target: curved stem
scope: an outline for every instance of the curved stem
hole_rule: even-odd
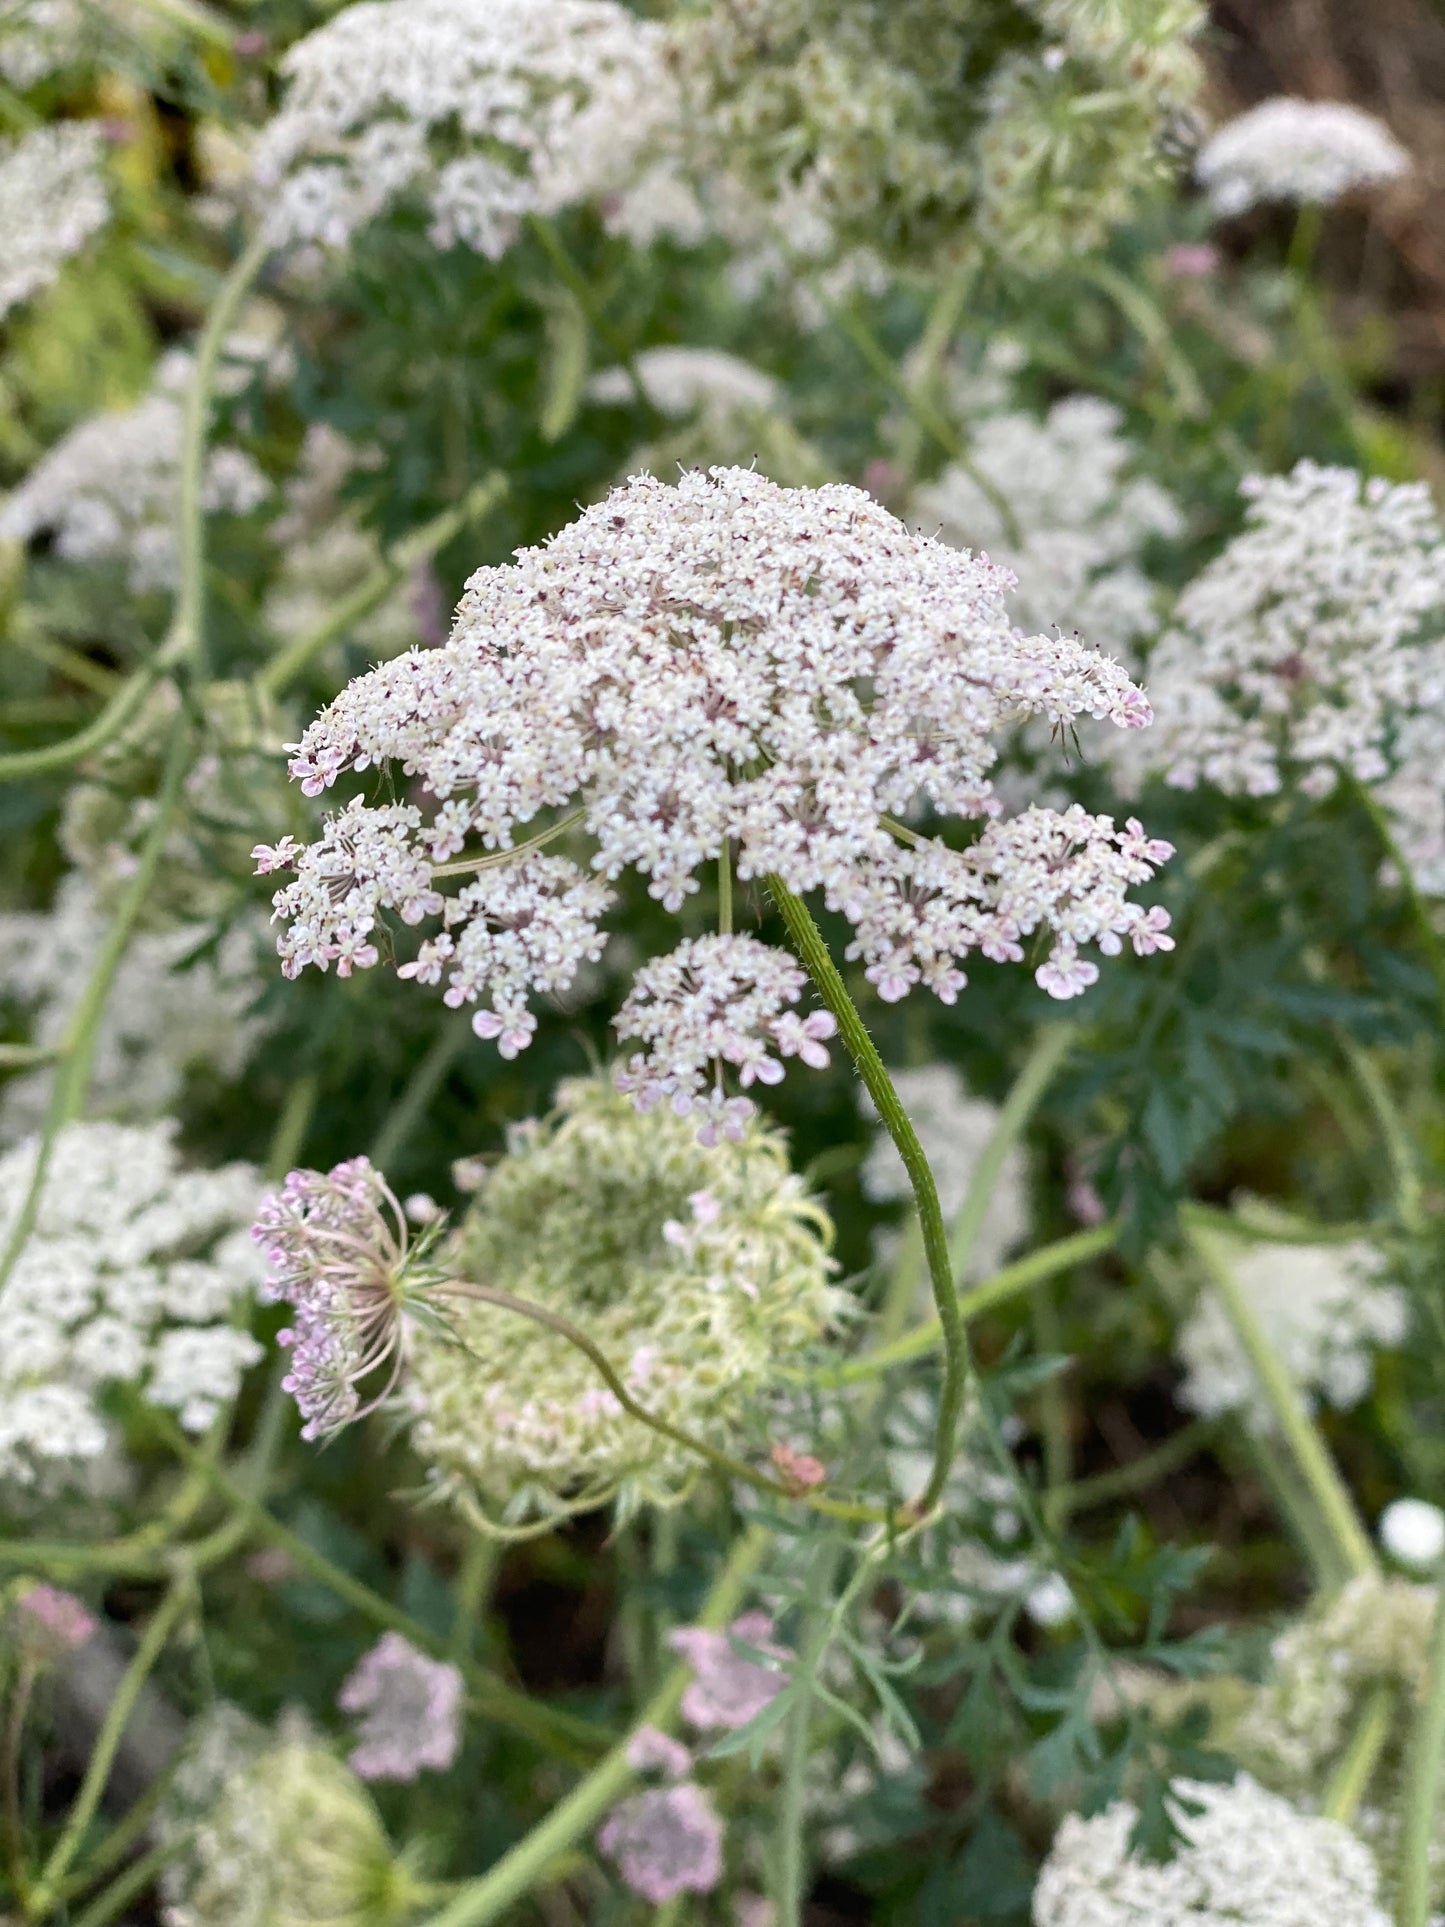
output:
[[[319,652],[376,607],[410,569],[434,556],[465,528],[483,520],[506,496],[511,484],[499,471],[480,480],[458,503],[391,546],[377,567],[330,611],[323,621],[277,654],[256,677],[257,686],[271,697],[284,693]]]
[[[1375,1554],[1345,1484],[1295,1384],[1278,1357],[1210,1227],[1187,1206],[1181,1214],[1187,1238],[1219,1296],[1236,1335],[1265,1394],[1275,1420],[1327,1528],[1346,1570],[1354,1576],[1377,1571]]]
[[[1437,1601],[1425,1693],[1411,1731],[1405,1771],[1400,1856],[1401,1873],[1396,1915],[1397,1927],[1426,1927],[1431,1911],[1431,1856],[1445,1765],[1445,1587],[1441,1587]]]
[[[596,1828],[608,1811],[627,1791],[637,1775],[628,1758],[632,1735],[612,1749],[573,1791],[486,1873],[468,1884],[423,1927],[485,1927],[501,1918],[544,1879],[556,1863]],[[710,1630],[721,1630],[735,1617],[753,1574],[767,1553],[772,1535],[755,1525],[740,1536],[695,1623]],[[690,1667],[683,1663],[671,1669],[654,1696],[644,1705],[633,1732],[649,1725],[665,1732],[675,1723],[684,1693],[693,1676]]]
[[[1048,1087],[1070,1051],[1077,1032],[1064,1024],[1042,1026],[1019,1074],[1005,1100],[994,1127],[970,1176],[966,1195],[949,1231],[949,1256],[955,1278],[960,1278],[971,1254],[1008,1155],[1022,1135]]]
[[[1357,1041],[1342,1031],[1339,1035],[1340,1048],[1374,1116],[1393,1179],[1398,1212],[1403,1228],[1413,1236],[1423,1235],[1427,1221],[1423,1189],[1414,1143],[1374,1059]]]
[[[0,781],[21,780],[65,768],[101,750],[125,730],[168,667],[169,660],[162,649],[122,684],[96,718],[65,740],[33,749],[0,754]]]
[[[43,1919],[98,1809],[125,1730],[145,1682],[194,1597],[191,1574],[184,1571],[176,1576],[151,1620],[107,1710],[88,1763],[82,1783],[61,1834],[45,1866],[32,1898],[33,1913]]]
[[[207,653],[204,629],[204,514],[203,497],[205,457],[216,372],[222,345],[271,250],[263,229],[258,231],[228,272],[210,308],[198,345],[191,383],[186,398],[179,485],[180,583],[167,642],[168,650],[178,657],[189,657],[202,674],[205,670]]]
[[[795,1489],[768,1476],[652,1412],[638,1402],[606,1356],[581,1327],[545,1306],[494,1287],[450,1279],[437,1289],[510,1311],[557,1333],[587,1358],[626,1413],[642,1424],[698,1456],[726,1475],[780,1499],[797,1499],[830,1516],[883,1524],[889,1515],[878,1508],[831,1500]]]
[[[837,1021],[839,1032],[903,1162],[913,1188],[944,1354],[933,1470],[924,1489],[913,1503],[914,1511],[929,1511],[940,1497],[952,1465],[971,1369],[963,1317],[953,1283],[952,1261],[935,1182],[927,1157],[879,1054],[816,925],[804,902],[776,875],[768,875],[768,886],[780,909],[794,947],[822,999]]]
[[[79,1003],[59,1047],[57,1069],[30,1183],[0,1258],[0,1293],[4,1288],[33,1230],[55,1143],[60,1130],[77,1116],[84,1102],[99,1029],[114,978],[157,871],[191,760],[190,736],[182,718],[174,726],[155,813],[138,860]]]
[[[1213,1420],[1200,1418],[1189,1423],[1152,1450],[1110,1470],[1061,1486],[1053,1495],[1053,1526],[1060,1530],[1074,1513],[1130,1496],[1153,1485],[1191,1460],[1208,1447],[1216,1428]]]

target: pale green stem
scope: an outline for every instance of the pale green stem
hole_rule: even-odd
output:
[[[843,1553],[841,1542],[830,1537],[814,1550],[808,1577],[806,1599],[800,1632],[799,1653],[794,1672],[796,1703],[788,1714],[784,1735],[781,1796],[774,1838],[776,1847],[773,1895],[776,1919],[773,1927],[802,1927],[802,1912],[808,1884],[805,1814],[814,1695],[810,1684],[827,1650],[835,1621],[825,1605]]]
[[[156,1846],[128,1866],[81,1912],[73,1917],[73,1927],[106,1927],[136,1899],[147,1890],[164,1867],[188,1846],[189,1835]]]
[[[1058,1375],[1050,1376],[1039,1389],[1040,1430],[1042,1435],[1044,1486],[1042,1509],[1044,1518],[1051,1531],[1057,1532],[1066,1514],[1060,1499],[1072,1476],[1072,1448],[1067,1407]],[[1058,1357],[1062,1351],[1061,1321],[1050,1285],[1035,1293],[1032,1303],[1032,1318],[1035,1349],[1041,1357]]]
[[[1111,1503],[1144,1490],[1186,1464],[1208,1446],[1215,1431],[1214,1421],[1198,1418],[1153,1449],[1130,1462],[1061,1487],[1054,1495],[1049,1524],[1060,1531],[1074,1513]]]
[[[125,1730],[145,1682],[195,1596],[191,1575],[184,1571],[175,1578],[150,1621],[106,1711],[79,1790],[60,1837],[45,1866],[31,1900],[34,1915],[43,1919],[97,1811]]]
[[[1023,544],[1022,530],[1009,499],[974,462],[961,438],[909,384],[857,312],[832,301],[814,278],[812,290],[832,322],[842,330],[879,379],[897,396],[916,423],[933,439],[978,488],[997,514],[1006,539],[1015,549]]]
[[[559,1861],[595,1830],[610,1809],[628,1792],[637,1775],[627,1758],[631,1736],[616,1746],[544,1819],[485,1874],[466,1884],[424,1927],[486,1927],[502,1918],[547,1877]],[[753,1576],[772,1540],[762,1527],[751,1527],[737,1541],[698,1618],[698,1625],[720,1631],[736,1616]],[[671,1669],[654,1696],[643,1707],[635,1729],[649,1725],[665,1732],[676,1722],[683,1694],[692,1678],[691,1668],[682,1663]]]
[[[161,650],[141,668],[128,677],[97,716],[83,728],[63,741],[34,749],[0,754],[0,781],[18,781],[62,769],[101,750],[124,731],[140,709],[150,691],[164,675],[172,659]]]
[[[1344,1753],[1337,1764],[1326,1789],[1321,1808],[1323,1816],[1347,1825],[1351,1824],[1374,1775],[1389,1739],[1397,1712],[1397,1692],[1392,1684],[1375,1685],[1366,1696]]]
[[[718,927],[720,935],[731,935],[733,930],[733,887],[730,840],[724,839],[719,849],[718,862]]]
[[[462,1019],[446,1023],[417,1064],[368,1152],[371,1162],[382,1171],[401,1149],[423,1117],[454,1063],[472,1036],[469,1021]]]
[[[1431,1912],[1431,1850],[1439,1814],[1445,1755],[1445,1588],[1439,1587],[1425,1691],[1411,1730],[1405,1770],[1400,1849],[1400,1882],[1396,1914],[1397,1927],[1427,1927]]]
[[[1203,420],[1209,415],[1209,404],[1192,365],[1178,347],[1169,320],[1144,289],[1105,261],[1085,263],[1084,274],[1118,309],[1138,333],[1157,360],[1173,392],[1177,413],[1186,420]]]
[[[1352,1072],[1372,1111],[1390,1165],[1401,1225],[1412,1235],[1421,1235],[1426,1227],[1423,1187],[1413,1142],[1387,1084],[1372,1056],[1355,1040],[1342,1031],[1338,1040]]]
[[[159,17],[184,28],[218,49],[229,52],[233,46],[236,29],[198,0],[139,0],[143,8]]]
[[[201,1466],[211,1487],[251,1524],[258,1535],[285,1551],[299,1569],[308,1573],[362,1615],[384,1627],[401,1632],[421,1650],[445,1658],[447,1641],[331,1561],[277,1518],[223,1467],[206,1461],[200,1450],[159,1410],[149,1414],[173,1451],[186,1462]],[[594,1752],[606,1737],[597,1727],[541,1704],[514,1689],[483,1667],[465,1663],[462,1669],[482,1715],[569,1759]]]
[[[319,1077],[313,1070],[299,1075],[289,1087],[273,1131],[265,1162],[266,1175],[272,1179],[283,1179],[296,1163],[315,1112],[319,1094]]]
[[[0,1072],[36,1067],[55,1061],[58,1053],[56,1046],[34,1046],[22,1044],[2,1044],[0,1048]]]
[[[952,1264],[936,1184],[925,1152],[880,1056],[806,905],[777,875],[766,879],[787,927],[793,946],[830,1013],[903,1163],[913,1189],[944,1353],[933,1468],[926,1486],[913,1503],[914,1511],[929,1511],[940,1497],[952,1466],[971,1368],[964,1322],[953,1283]]]
[[[180,720],[173,731],[155,813],[137,863],[97,957],[82,997],[59,1045],[57,1069],[30,1183],[0,1259],[0,1293],[6,1284],[33,1230],[58,1133],[79,1114],[85,1099],[99,1028],[114,978],[161,861],[190,760],[188,733]]]
[[[1007,1158],[1023,1133],[1072,1046],[1076,1032],[1064,1025],[1045,1025],[1040,1030],[1020,1072],[1008,1094],[980,1158],[971,1173],[967,1193],[949,1231],[949,1257],[955,1279],[961,1280]]]
[[[471,1658],[479,1622],[484,1614],[501,1560],[501,1548],[496,1540],[477,1534],[468,1541],[454,1587],[454,1614],[448,1641],[448,1656],[455,1662]]]
[[[504,500],[510,485],[505,476],[495,472],[473,485],[462,501],[392,545],[376,568],[348,595],[344,596],[314,628],[278,653],[255,678],[259,688],[271,696],[281,695],[328,644],[343,635],[377,606],[413,568],[434,556],[463,529],[481,521]]]
[[[1217,1237],[1208,1224],[1187,1207],[1181,1215],[1187,1237],[1217,1293],[1266,1398],[1272,1414],[1348,1573],[1355,1575],[1372,1573],[1378,1570],[1374,1552],[1345,1484],[1293,1381],[1280,1360],[1237,1279]]]
[[[633,353],[625,338],[607,320],[586,277],[573,259],[555,224],[549,217],[534,214],[527,217],[527,226],[542,247],[558,276],[580,307],[594,333],[616,358],[628,377],[638,404],[650,417],[657,418],[660,412],[648,394]]]
[[[206,449],[215,382],[222,347],[271,250],[263,229],[254,236],[227,274],[209,310],[198,344],[185,410],[179,484],[180,583],[167,646],[177,657],[189,657],[201,674],[205,674],[207,653],[204,618],[205,575],[203,498]]]
[[[578,807],[527,839],[472,858],[435,866],[431,870],[432,878],[472,874],[509,864],[518,858],[548,846],[586,819],[586,807]]]
[[[1115,1247],[1122,1230],[1118,1224],[1112,1223],[1068,1235],[1006,1266],[955,1298],[960,1315],[965,1321],[1019,1297],[1047,1279]],[[809,1382],[824,1386],[846,1384],[868,1379],[927,1354],[943,1340],[943,1323],[935,1317],[893,1342],[835,1368],[809,1374]]]

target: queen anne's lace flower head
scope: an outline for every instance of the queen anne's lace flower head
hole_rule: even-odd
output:
[[[0,537],[27,542],[42,534],[52,535],[56,554],[68,561],[89,565],[112,563],[124,568],[129,588],[137,593],[176,586],[180,560],[175,530],[186,389],[193,364],[187,351],[171,350],[158,363],[150,393],[129,410],[106,412],[80,424],[52,447],[0,508]],[[265,500],[271,486],[251,458],[239,449],[223,445],[211,448],[203,476],[202,505],[207,513],[248,514]]]
[[[1042,421],[1018,410],[991,413],[971,424],[968,471],[955,463],[916,493],[912,513],[922,527],[937,527],[947,541],[984,553],[1019,578],[1007,601],[1014,619],[1023,630],[1077,629],[1094,645],[1123,653],[1154,629],[1156,592],[1139,565],[1139,555],[1151,539],[1176,537],[1184,527],[1177,504],[1157,483],[1135,472],[1139,453],[1124,433],[1119,409],[1097,397],[1080,394],[1056,402]],[[1013,533],[976,476],[981,476],[1006,503],[1014,523]]]
[[[1321,1402],[1343,1411],[1359,1403],[1371,1391],[1375,1349],[1399,1346],[1407,1335],[1409,1300],[1404,1288],[1380,1281],[1385,1259],[1376,1247],[1359,1241],[1318,1245],[1253,1242],[1231,1253],[1228,1262],[1274,1350],[1310,1407]],[[1206,1288],[1179,1334],[1178,1353],[1187,1373],[1177,1395],[1184,1406],[1206,1417],[1239,1411],[1251,1429],[1264,1434],[1275,1427],[1272,1411],[1218,1297]]]
[[[709,1893],[722,1878],[723,1826],[705,1791],[689,1780],[667,1787],[651,1788],[623,1800],[608,1816],[596,1837],[600,1850],[616,1863],[625,1885],[653,1906],[660,1906],[685,1892]]]
[[[712,1444],[732,1445],[749,1414],[777,1387],[779,1366],[824,1334],[842,1302],[828,1283],[827,1221],[789,1171],[781,1137],[752,1122],[741,1144],[700,1145],[695,1130],[665,1106],[644,1117],[602,1076],[564,1084],[551,1117],[513,1130],[507,1153],[486,1175],[469,1215],[444,1256],[462,1288],[446,1299],[446,1325],[417,1327],[411,1339],[401,1398],[414,1415],[410,1439],[440,1488],[483,1524],[499,1515],[505,1527],[608,1499],[669,1501],[688,1486],[700,1463],[695,1455],[627,1414],[589,1360],[566,1337],[544,1325],[463,1295],[467,1279],[504,1290],[581,1325],[643,1408]]]
[[[109,220],[109,200],[100,165],[104,137],[98,123],[61,122],[39,127],[13,140],[0,142],[0,316],[57,280],[61,267]]]
[[[290,767],[311,795],[347,772],[399,765],[418,801],[346,804],[310,848],[259,853],[263,867],[298,871],[274,899],[285,967],[365,967],[379,959],[382,912],[414,925],[442,913],[445,930],[403,968],[427,982],[449,978],[449,1001],[481,1005],[475,1026],[516,1049],[528,1040],[527,990],[562,990],[598,948],[606,881],[636,868],[665,909],[679,911],[727,843],[742,881],[776,874],[795,892],[816,891],[853,926],[851,950],[886,1000],[921,982],[952,1002],[969,952],[1019,962],[1036,933],[1053,936],[1037,980],[1056,997],[1078,994],[1098,973],[1081,949],[1166,948],[1166,914],[1128,901],[1170,847],[1077,807],[1001,819],[989,778],[997,733],[1028,715],[1062,725],[1086,713],[1132,729],[1149,721],[1148,703],[1118,667],[1074,638],[1015,634],[1001,599],[1010,579],[990,564],[913,534],[859,489],[786,490],[747,470],[686,473],[675,488],[639,476],[540,548],[472,577],[447,647],[401,658],[354,682],[304,734]],[[762,944],[723,937],[709,950],[690,939],[664,964],[647,966],[617,1027],[655,1046],[637,1069],[648,1094],[671,1078],[685,1097],[707,1081],[695,1054],[707,1035],[728,1044],[717,1058],[769,1080],[781,1054],[819,1063],[825,1026],[795,1012],[791,962],[766,963]],[[511,848],[522,825],[577,804],[551,832],[589,841],[593,882],[567,858]],[[958,851],[895,820],[922,807],[987,822],[976,842]],[[479,873],[454,896],[437,887],[451,871]]]
[[[1315,102],[1282,96],[1265,101],[1222,126],[1197,155],[1196,175],[1217,215],[1233,217],[1264,201],[1329,204],[1352,190],[1386,185],[1409,171],[1410,157],[1381,121],[1346,101]]]
[[[684,1656],[693,1674],[681,1702],[682,1717],[696,1729],[705,1732],[740,1729],[762,1712],[788,1683],[786,1673],[759,1662],[743,1647],[781,1661],[792,1656],[776,1642],[772,1619],[764,1612],[750,1612],[735,1620],[726,1632],[697,1627],[676,1628],[669,1636],[669,1645]]]
[[[349,1754],[350,1767],[361,1779],[412,1780],[423,1770],[446,1770],[454,1761],[460,1746],[463,1705],[463,1678],[455,1665],[430,1659],[396,1631],[389,1631],[370,1649],[344,1682],[336,1702],[341,1711],[355,1717],[358,1743]]]
[[[260,1177],[250,1166],[235,1164],[211,1171],[183,1169],[173,1141],[175,1126],[76,1123],[57,1137],[33,1231],[0,1298],[0,1479],[50,1488],[81,1476],[89,1462],[115,1448],[103,1406],[107,1386],[131,1384],[145,1401],[172,1410],[188,1431],[202,1431],[235,1395],[244,1370],[261,1357],[261,1346],[230,1319],[251,1301],[257,1272],[242,1228],[255,1206]],[[39,1143],[31,1138],[0,1159],[0,1241],[9,1236],[28,1193]]]
[[[1244,1777],[1229,1785],[1177,1781],[1173,1808],[1184,1842],[1172,1859],[1162,1863],[1133,1855],[1128,1847],[1138,1811],[1122,1800],[1092,1818],[1065,1818],[1039,1876],[1032,1903],[1033,1927],[1208,1927],[1230,1921],[1260,1927],[1389,1927],[1389,1915],[1381,1901],[1378,1874],[1368,1848],[1341,1823],[1304,1813]]]
[[[951,1222],[963,1205],[975,1169],[1000,1119],[998,1107],[970,1096],[958,1071],[951,1065],[940,1063],[893,1073],[893,1084],[920,1140],[932,1170],[945,1220]],[[1008,1150],[993,1187],[967,1260],[967,1277],[986,1277],[1000,1266],[1012,1248],[1026,1235],[1029,1221],[1027,1173],[1023,1150],[1015,1144]],[[863,1195],[877,1202],[913,1199],[911,1183],[890,1135],[879,1129],[860,1173]],[[877,1110],[867,1098],[861,1100],[865,1115],[876,1120]]]
[[[176,1773],[156,1832],[174,1851],[161,1876],[163,1927],[292,1927],[325,1921],[328,1927],[397,1927],[414,1917],[424,1892],[415,1867],[394,1851],[365,1786],[292,1715],[273,1736],[225,1705],[202,1721]]]
[[[1159,135],[1194,92],[1198,73],[1187,43],[1201,16],[1195,5],[1119,0],[1086,7],[1064,0],[899,0],[887,7],[859,7],[850,0],[737,0],[684,13],[672,33],[673,54],[683,81],[701,173],[734,175],[795,253],[818,261],[860,248],[911,266],[959,256],[985,239],[1012,268],[1045,269],[1073,250],[1095,246],[1129,210],[1139,189],[1160,171]]]
[[[432,239],[440,246],[463,244],[492,259],[501,257],[529,215],[551,215],[583,202],[597,205],[637,241],[671,225],[696,231],[697,211],[691,200],[648,173],[657,134],[675,118],[672,88],[661,60],[660,30],[611,0],[360,0],[296,44],[282,62],[289,91],[253,149],[254,176],[267,201],[266,228],[276,245],[307,241],[344,249],[362,227],[401,202],[419,204],[430,214]]]
[[[1126,777],[1153,770],[1183,789],[1207,782],[1233,794],[1270,795],[1292,777],[1310,795],[1328,795],[1342,770],[1371,785],[1388,776],[1400,756],[1397,734],[1413,717],[1437,714],[1445,694],[1445,539],[1425,483],[1397,485],[1305,461],[1287,476],[1249,478],[1241,489],[1249,505],[1247,525],[1180,595],[1174,626],[1150,656],[1147,681],[1156,719],[1146,747],[1115,752]]]

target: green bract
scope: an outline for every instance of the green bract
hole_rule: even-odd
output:
[[[489,1171],[448,1256],[455,1276],[523,1297],[582,1326],[647,1411],[717,1446],[731,1438],[779,1380],[779,1365],[821,1337],[845,1301],[828,1283],[830,1222],[790,1168],[782,1134],[755,1121],[740,1144],[699,1145],[695,1121],[660,1108],[642,1116],[604,1075],[564,1083],[549,1117],[514,1128],[506,1155]],[[417,1414],[412,1438],[438,1485],[474,1520],[508,1529],[617,1498],[624,1507],[674,1501],[687,1491],[701,1462],[684,1447],[625,1413],[588,1358],[555,1331],[489,1304],[451,1297],[446,1327],[419,1330],[410,1356],[407,1392]]]

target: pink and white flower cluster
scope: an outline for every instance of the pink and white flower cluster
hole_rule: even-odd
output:
[[[1129,900],[1169,847],[1076,807],[1005,819],[989,778],[999,734],[1031,715],[1061,729],[1088,715],[1132,730],[1150,722],[1149,704],[1121,668],[1071,635],[1019,635],[1007,616],[1008,571],[912,532],[858,488],[788,489],[744,469],[687,472],[674,487],[640,475],[540,547],[472,577],[448,645],[388,661],[351,684],[294,745],[291,773],[314,795],[346,773],[391,767],[408,781],[405,803],[349,801],[308,848],[257,852],[262,870],[294,863],[297,875],[274,899],[286,968],[372,965],[384,912],[412,924],[439,913],[445,927],[402,972],[448,985],[448,1001],[481,1005],[474,1026],[512,1052],[529,1040],[528,991],[564,991],[581,962],[599,955],[607,884],[634,868],[667,910],[680,912],[712,862],[731,849],[741,881],[775,876],[796,893],[816,892],[853,927],[849,954],[890,1001],[922,982],[947,1002],[964,986],[967,955],[1018,962],[1036,935],[1053,939],[1036,976],[1053,996],[1077,995],[1098,972],[1080,951],[1166,948],[1166,915]],[[616,1027],[649,1047],[628,1071],[639,1096],[689,1105],[724,1063],[750,1081],[774,1082],[787,1055],[821,1064],[830,1023],[790,1011],[803,985],[792,961],[752,939],[691,940],[640,972]],[[986,825],[962,851],[908,827],[926,809]],[[591,879],[568,858],[536,854],[550,828],[590,847]],[[447,875],[480,873],[454,896],[439,889]],[[503,868],[519,829],[543,825]]]
[[[453,1764],[460,1747],[464,1695],[462,1675],[455,1665],[430,1659],[402,1635],[389,1630],[362,1658],[344,1682],[337,1699],[338,1708],[356,1721],[357,1743],[347,1758],[352,1770],[362,1779],[411,1781],[423,1770],[445,1771]]]

